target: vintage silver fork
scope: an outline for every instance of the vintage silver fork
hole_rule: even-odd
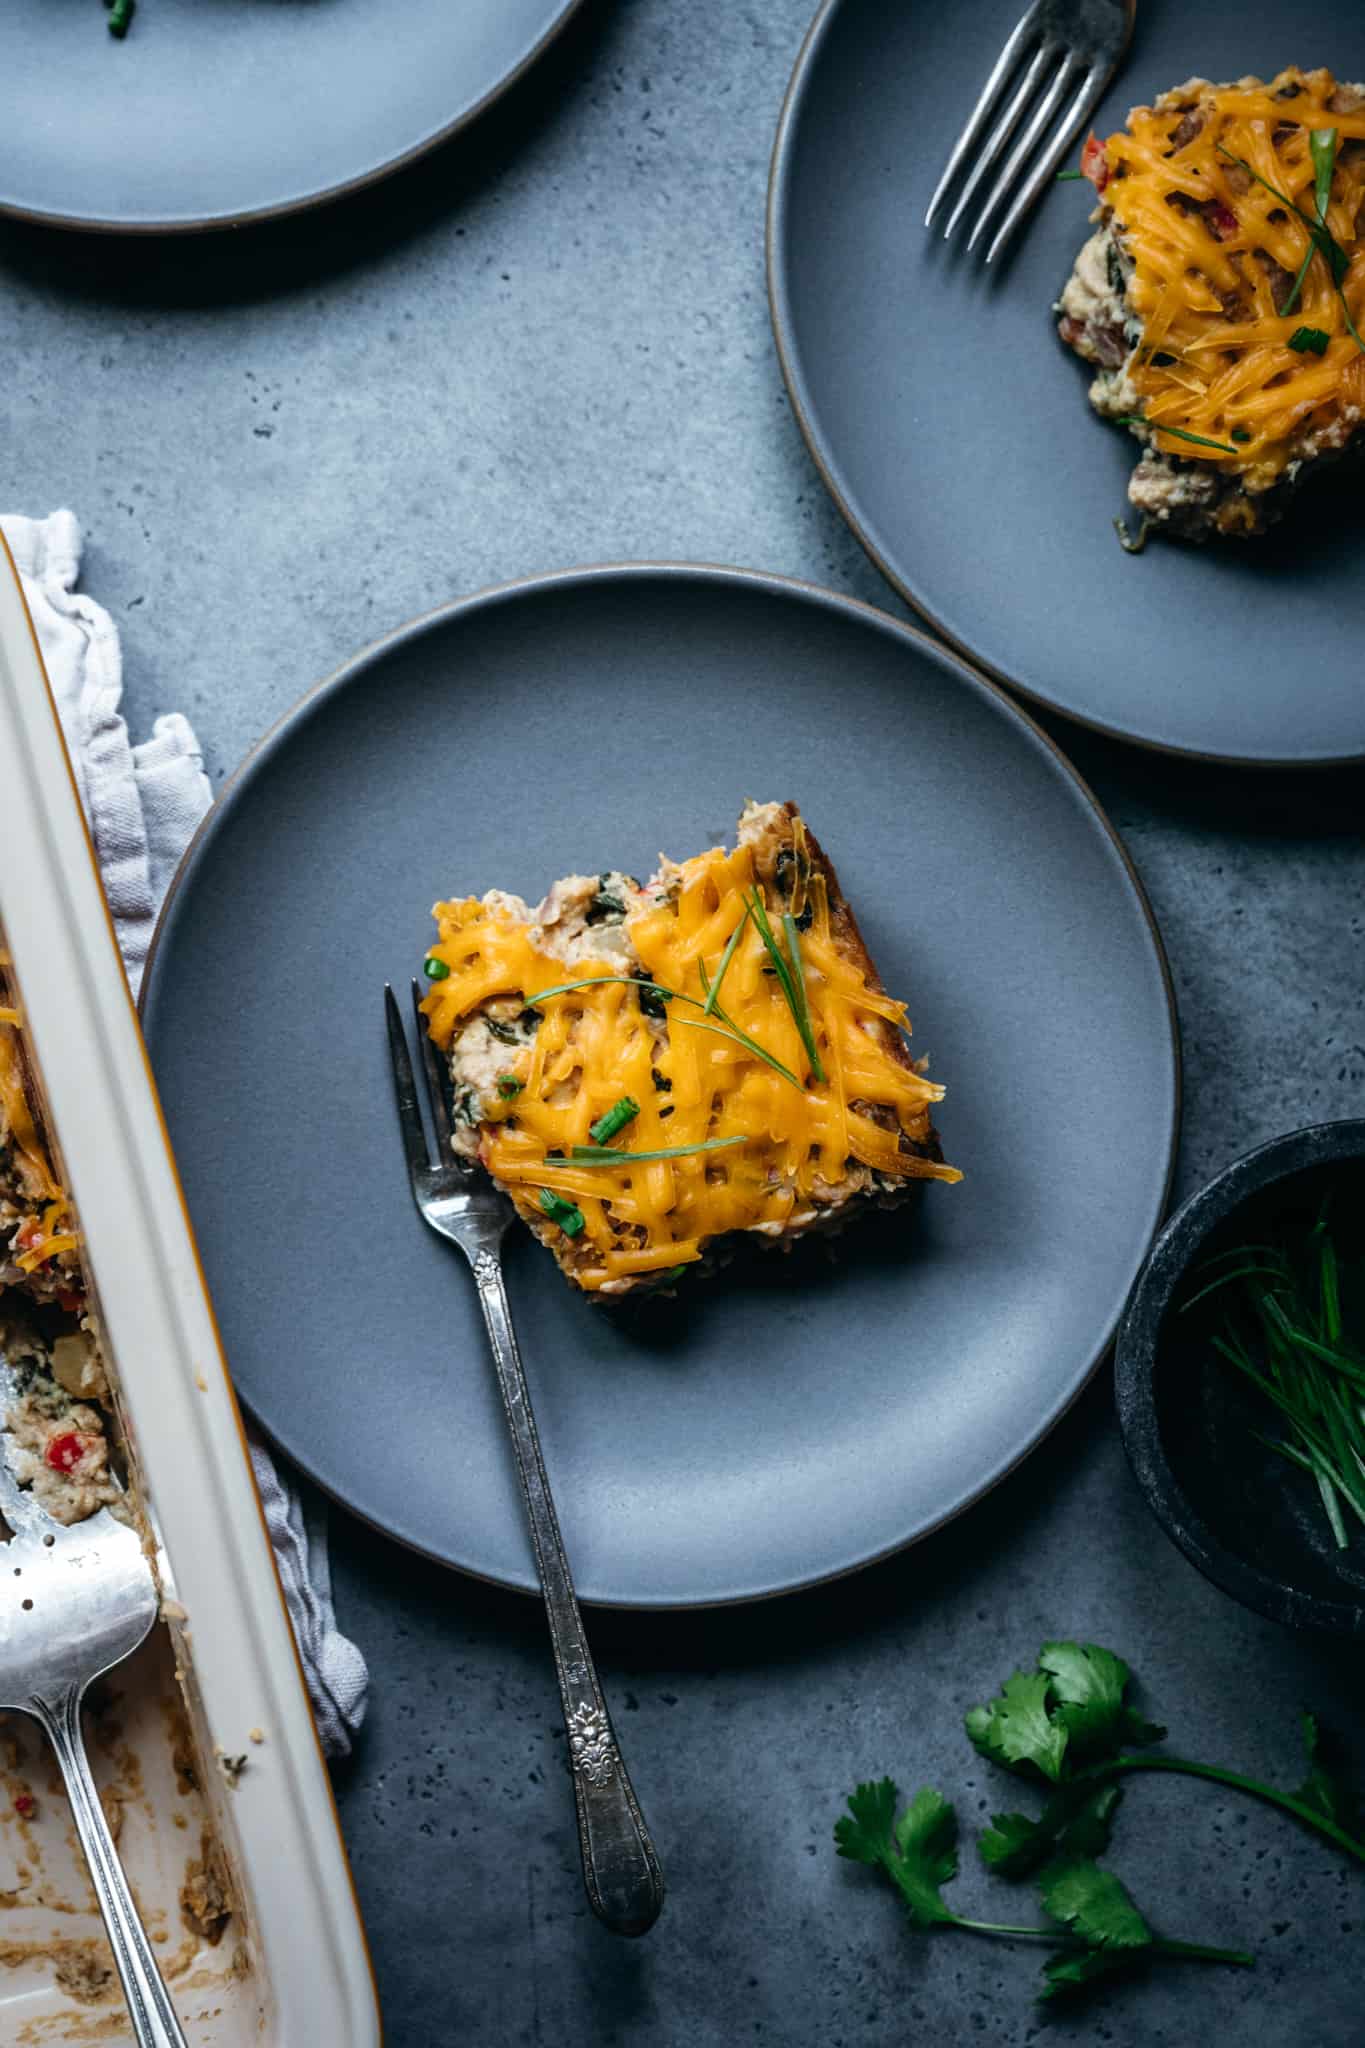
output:
[[[1014,195],[987,248],[987,264],[1001,251],[1055,172],[1072,141],[1093,112],[1127,46],[1132,30],[1137,0],[1035,0],[1010,35],[967,122],[954,145],[927,212],[924,225],[930,227],[965,163],[974,158],[943,232],[949,238],[1030,107],[1027,125],[982,203],[966,245],[972,249],[1012,190]],[[1067,94],[1065,108],[1044,141],[1044,128]],[[1003,98],[1005,105],[987,134],[988,124]],[[1013,190],[1027,167],[1023,184]]]
[[[643,1935],[659,1916],[665,1894],[661,1870],[620,1753],[591,1656],[552,1498],[513,1327],[501,1267],[501,1242],[516,1212],[480,1169],[465,1166],[453,1153],[445,1084],[419,1007],[420,991],[414,980],[412,997],[438,1163],[432,1164],[401,1015],[391,987],[385,985],[386,1016],[401,1129],[416,1206],[429,1227],[464,1251],[473,1270],[511,1433],[547,1615],[567,1732],[585,1887],[593,1911],[614,1933]]]
[[[69,1528],[54,1520],[15,1479],[0,1435],[0,1517],[13,1533],[0,1555],[0,1708],[24,1713],[40,1723],[55,1751],[129,2011],[138,2048],[187,2048],[118,1856],[88,1763],[81,1727],[81,1704],[91,1683],[137,1650],[158,1616],[159,1598],[141,1537],[105,1509]],[[11,1369],[0,1360],[0,1394],[6,1407],[13,1395]]]

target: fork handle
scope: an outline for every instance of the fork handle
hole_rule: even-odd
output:
[[[138,2048],[188,2048],[124,1874],[89,1767],[80,1722],[83,1687],[70,1686],[53,1702],[34,1697],[28,1709],[47,1731],[62,1772],[74,1822],[85,1855],[123,1989]]]
[[[566,1724],[585,1886],[594,1913],[613,1932],[634,1937],[647,1932],[659,1915],[665,1894],[661,1869],[615,1738],[590,1652],[552,1498],[497,1254],[483,1249],[472,1256],[474,1276],[493,1351],[502,1398],[511,1431],[548,1620]]]

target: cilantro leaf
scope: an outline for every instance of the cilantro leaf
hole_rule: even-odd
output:
[[[915,1926],[951,1925],[957,1917],[942,1898],[940,1887],[957,1875],[956,1816],[951,1804],[934,1788],[921,1787],[898,1821],[894,1818],[899,1793],[893,1780],[887,1777],[877,1782],[860,1784],[848,1800],[849,1813],[837,1820],[834,1831],[838,1855],[881,1868],[898,1889]]]
[[[860,1783],[847,1799],[848,1815],[837,1820],[834,1830],[837,1853],[841,1856],[870,1865],[880,1865],[893,1848],[892,1828],[898,1796],[895,1782],[887,1776],[879,1781]]]
[[[1045,1872],[1039,1891],[1045,1912],[1094,1948],[1132,1950],[1151,1946],[1152,1932],[1116,1875],[1101,1868],[1088,1857],[1077,1856],[1060,1859]]]
[[[1066,1731],[1074,1749],[1089,1752],[1115,1750],[1125,1741],[1145,1745],[1160,1740],[1165,1732],[1139,1716],[1124,1703],[1131,1678],[1130,1667],[1114,1653],[1097,1645],[1056,1642],[1043,1645],[1038,1660],[1040,1669],[1050,1676],[1050,1696],[1055,1704],[1055,1719]]]
[[[978,1849],[984,1864],[998,1875],[1016,1879],[1030,1875],[1055,1855],[1095,1857],[1103,1853],[1109,1843],[1114,1813],[1122,1794],[1122,1788],[1111,1782],[1064,1784],[1053,1796],[1038,1821],[1018,1813],[992,1815],[992,1827],[979,1836]]]
[[[1061,1778],[1068,1738],[1067,1729],[1053,1722],[1048,1713],[1049,1679],[1045,1673],[1016,1671],[1005,1683],[1000,1694],[986,1705],[971,1709],[964,1718],[967,1735],[979,1752],[1008,1769],[1025,1770],[1032,1766],[1053,1784]]]
[[[1096,1858],[1108,1848],[1116,1809],[1122,1797],[1122,1787],[1112,1782],[1104,1782],[1090,1791],[1061,1832],[1059,1847],[1064,1857]]]
[[[891,1873],[917,1926],[952,1922],[956,1917],[942,1898],[940,1888],[957,1874],[956,1838],[957,1824],[954,1809],[941,1793],[929,1787],[921,1788],[895,1827],[897,1857]]]
[[[1039,1994],[1040,1999],[1047,2001],[1071,1996],[1092,1986],[1097,1980],[1129,1967],[1132,1952],[1108,1947],[1063,1953],[1050,1958],[1043,1968],[1044,1985]]]
[[[1046,1831],[1043,1823],[1015,1812],[993,1814],[991,1827],[978,1837],[978,1851],[986,1867],[1004,1876],[1017,1877],[1029,1874],[1043,1862],[1054,1846],[1054,1837]]]

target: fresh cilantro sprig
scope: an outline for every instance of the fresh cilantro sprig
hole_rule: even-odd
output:
[[[998,1812],[977,1840],[980,1856],[991,1876],[1035,1880],[1047,1925],[1024,1925],[967,1918],[950,1906],[943,1889],[957,1874],[957,1820],[951,1803],[935,1788],[923,1787],[898,1816],[898,1789],[890,1778],[858,1785],[833,1831],[839,1855],[878,1869],[899,1893],[913,1926],[922,1930],[946,1928],[987,1936],[1031,1940],[1051,1947],[1039,1996],[1048,2000],[1081,1994],[1097,1981],[1151,1959],[1187,1959],[1249,1966],[1251,1955],[1157,1936],[1114,1872],[1103,1867],[1127,1773],[1158,1769],[1209,1780],[1277,1807],[1363,1863],[1365,1846],[1349,1780],[1311,1712],[1301,1718],[1307,1777],[1293,1794],[1218,1766],[1152,1752],[1166,1731],[1143,1718],[1128,1698],[1133,1676],[1124,1660],[1098,1645],[1066,1641],[1044,1644],[1033,1670],[1013,1672],[993,1699],[965,1715],[966,1734],[980,1753],[994,1763],[1047,1789],[1042,1813]]]
[[[971,1919],[957,1913],[944,1898],[943,1889],[957,1874],[957,1819],[953,1807],[937,1789],[923,1786],[897,1818],[899,1794],[893,1779],[858,1785],[833,1831],[838,1855],[879,1869],[897,1891],[915,1928],[950,1928],[986,1936],[1037,1941],[1056,1950],[1045,1966],[1040,1998],[1053,1999],[1087,1986],[1096,1979],[1151,1955],[1249,1966],[1251,1955],[1157,1938],[1114,1873],[1101,1869],[1092,1855],[1108,1841],[1108,1817],[1118,1796],[1112,1787],[1091,1791],[1063,1855],[1045,1870],[1040,1886],[1040,1903],[1053,1925],[1019,1925]]]
[[[978,1845],[984,1862],[1004,1875],[1024,1875],[1054,1851],[1089,1788],[1140,1771],[1163,1771],[1204,1778],[1241,1791],[1287,1813],[1362,1863],[1365,1847],[1341,1776],[1329,1773],[1321,1758],[1321,1740],[1313,1716],[1305,1716],[1304,1735],[1310,1763],[1310,1778],[1294,1794],[1221,1767],[1181,1757],[1147,1753],[1167,1732],[1142,1719],[1127,1701],[1132,1672],[1122,1659],[1098,1646],[1066,1642],[1043,1645],[1034,1672],[1015,1671],[992,1701],[967,1712],[964,1727],[975,1748],[992,1762],[1055,1788],[1037,1820],[1018,1814],[997,1815]]]

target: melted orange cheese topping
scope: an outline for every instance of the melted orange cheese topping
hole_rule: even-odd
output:
[[[17,1010],[7,1007],[0,1011],[0,1139],[13,1147],[26,1170],[29,1192],[34,1199],[52,1201],[60,1198],[62,1192],[52,1172],[47,1151],[38,1133],[28,1098],[27,1080],[20,1050]]]
[[[1145,329],[1130,375],[1146,419],[1227,444],[1233,453],[1197,448],[1172,436],[1156,440],[1161,452],[1207,462],[1246,476],[1248,488],[1267,489],[1310,436],[1365,408],[1365,357],[1350,333],[1324,256],[1315,252],[1289,315],[1278,311],[1311,243],[1304,222],[1228,158],[1239,158],[1309,218],[1316,219],[1310,131],[1336,129],[1337,152],[1326,224],[1351,261],[1341,287],[1357,328],[1365,335],[1365,242],[1362,238],[1365,159],[1365,110],[1332,111],[1336,82],[1325,69],[1306,74],[1291,69],[1269,84],[1191,85],[1131,114],[1128,126],[1103,144],[1109,177],[1102,190],[1134,265],[1127,294]],[[1292,350],[1288,340],[1302,326],[1330,336],[1323,355]],[[1203,117],[1197,133],[1178,147],[1175,140],[1192,102]]]
[[[702,965],[713,979],[755,882],[751,850],[715,849],[683,864],[675,896],[630,911],[625,928],[645,974],[673,992],[665,1025],[641,1011],[638,987],[615,980],[547,999],[534,1042],[507,1055],[522,1090],[485,1119],[480,1156],[528,1219],[544,1226],[541,1188],[577,1205],[585,1219],[574,1278],[590,1292],[624,1276],[673,1268],[698,1260],[708,1238],[765,1225],[776,1235],[847,1181],[851,1163],[891,1176],[959,1180],[958,1171],[900,1148],[900,1134],[923,1142],[930,1132],[929,1106],[944,1093],[896,1057],[906,1009],[880,993],[835,946],[822,876],[810,884],[813,919],[800,941],[811,1023],[826,1079],[814,1081],[800,1033],[751,919],[726,970],[719,999],[724,1015],[803,1081],[796,1087],[744,1046],[705,1027]],[[423,1002],[433,1040],[446,1050],[460,1025],[492,997],[535,994],[595,975],[621,975],[620,960],[565,962],[534,944],[533,928],[499,908],[469,899],[435,906],[440,938],[431,953],[451,970]],[[586,1167],[547,1155],[591,1144],[590,1125],[627,1094],[640,1111],[611,1145],[642,1152],[740,1135],[741,1146],[636,1166]]]

